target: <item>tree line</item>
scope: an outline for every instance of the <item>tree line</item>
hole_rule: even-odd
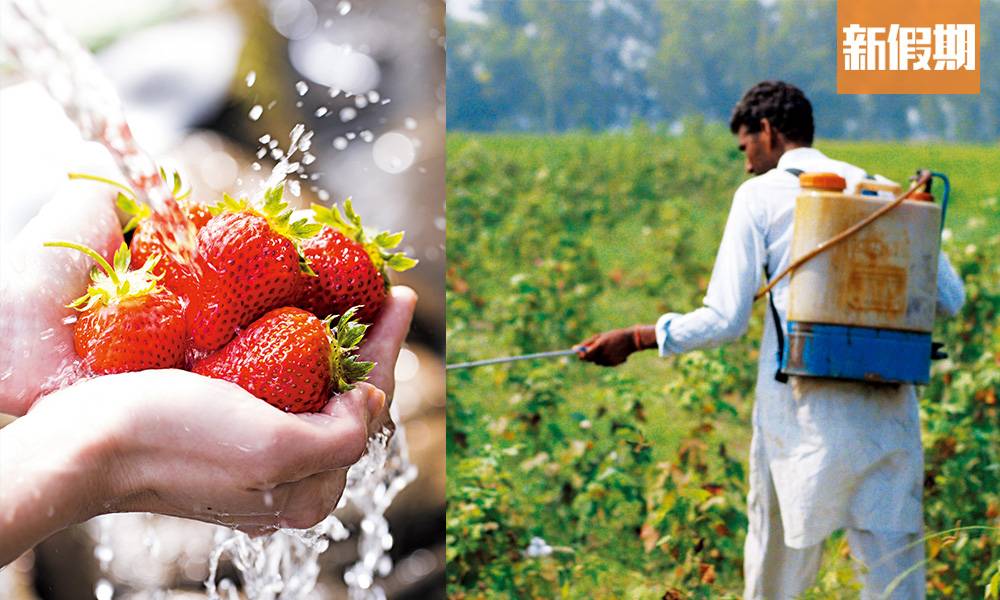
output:
[[[980,49],[981,94],[970,95],[838,95],[836,91],[836,5],[835,0],[480,0],[476,19],[448,19],[448,128],[459,130],[552,131],[623,128],[638,120],[679,128],[685,119],[697,115],[707,120],[727,122],[734,104],[748,87],[763,79],[783,79],[801,87],[813,103],[819,137],[854,139],[937,139],[988,142],[1000,140],[1000,0],[981,0]]]

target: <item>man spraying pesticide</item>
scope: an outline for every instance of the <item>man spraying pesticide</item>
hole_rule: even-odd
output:
[[[923,458],[917,397],[912,383],[926,383],[932,351],[930,332],[935,314],[955,315],[965,300],[962,283],[938,245],[948,187],[939,206],[930,194],[930,173],[924,172],[905,194],[889,180],[868,176],[863,169],[828,157],[812,147],[814,128],[811,104],[800,89],[778,80],[754,85],[736,105],[730,125],[753,176],[736,190],[703,306],[687,314],[665,313],[655,323],[600,333],[584,341],[577,351],[582,360],[605,366],[621,365],[634,352],[655,348],[664,356],[730,342],[745,334],[761,281],[768,281],[769,307],[762,338],[752,422],[747,533],[744,559],[745,599],[793,599],[812,585],[820,565],[823,540],[836,530],[844,528],[864,586],[863,598],[924,599],[922,523]]]

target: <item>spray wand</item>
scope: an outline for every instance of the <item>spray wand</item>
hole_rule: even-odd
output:
[[[467,362],[450,364],[446,365],[446,370],[453,370],[470,368],[518,361],[558,357],[572,355],[586,350],[586,346],[576,346],[569,349],[541,352],[514,356],[496,358]]]

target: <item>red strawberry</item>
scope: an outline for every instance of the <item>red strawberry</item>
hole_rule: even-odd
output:
[[[303,291],[298,304],[318,315],[339,314],[354,306],[360,306],[359,321],[373,323],[382,306],[388,285],[386,266],[399,272],[414,267],[417,261],[400,253],[389,252],[402,241],[403,232],[392,234],[383,231],[371,239],[362,227],[360,217],[354,212],[350,199],[345,202],[346,219],[336,207],[330,208],[313,204],[314,219],[324,226],[320,234],[301,243],[305,255],[317,277],[301,276]]]
[[[134,191],[126,185],[103,177],[76,173],[69,174],[71,179],[84,179],[102,182],[120,189],[116,202],[119,209],[132,217],[124,228],[123,233],[134,230],[130,246],[132,257],[131,267],[137,269],[155,254],[161,256],[155,274],[162,276],[162,285],[181,297],[187,297],[193,282],[190,265],[197,232],[211,216],[206,206],[186,201],[192,190],[183,191],[184,186],[180,175],[175,172],[170,175],[161,167],[160,173],[164,180],[173,180],[172,198],[167,203],[167,209],[161,213],[154,213],[149,206],[139,201]]]
[[[296,413],[319,411],[329,400],[331,395],[352,389],[354,383],[365,379],[374,363],[358,361],[355,351],[367,327],[353,320],[355,310],[349,310],[340,317],[334,333],[329,326],[333,318],[322,321],[310,313],[297,308],[279,308],[269,312],[249,326],[223,348],[195,363],[192,370],[196,373],[236,383],[257,397],[284,411]]]
[[[114,255],[114,268],[99,254],[90,248],[69,242],[48,242],[46,246],[71,248],[83,252],[97,261],[104,273],[95,267],[91,275],[93,282],[86,294],[69,305],[83,312],[74,326],[74,345],[77,353],[96,374],[116,373],[156,368],[170,368],[183,366],[186,336],[184,313],[181,303],[173,293],[158,285],[158,277],[152,274],[159,257],[154,255],[139,270],[129,270],[130,252],[124,242]]]
[[[191,238],[192,242],[185,244],[170,243],[171,237],[163,233],[164,224],[152,218],[143,218],[137,225],[133,234],[130,247],[132,254],[132,266],[136,267],[144,263],[150,256],[157,254],[162,257],[159,263],[157,273],[163,276],[163,285],[181,297],[188,298],[196,281],[191,267],[194,243],[197,233],[208,220],[205,215],[211,216],[206,206],[199,204],[182,204],[183,220],[180,227],[188,230],[181,232],[182,236]]]
[[[217,214],[199,231],[195,264],[197,284],[191,294],[188,310],[189,328],[195,349],[206,351],[216,350],[230,340],[238,328],[244,327],[271,309],[292,304],[300,293],[300,272],[312,273],[299,248],[300,240],[317,234],[321,225],[307,223],[306,219],[290,222],[291,210],[282,200],[282,187],[276,187],[265,192],[265,203],[259,209],[252,207],[246,198],[238,201],[226,196],[224,202],[212,210]]]

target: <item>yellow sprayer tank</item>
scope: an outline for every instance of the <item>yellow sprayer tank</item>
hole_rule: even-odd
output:
[[[929,193],[917,193],[870,224],[801,265],[791,273],[788,312],[789,352],[784,352],[783,370],[789,374],[883,381],[925,382],[929,371],[930,347],[937,297],[937,271],[942,211]],[[802,190],[796,201],[791,256],[792,262],[893,201],[876,195],[878,191],[900,192],[898,186],[865,180],[852,194],[844,193],[845,179],[833,173],[801,173]],[[921,359],[919,368],[898,370],[893,365],[883,368],[871,362],[880,355],[891,362]]]

